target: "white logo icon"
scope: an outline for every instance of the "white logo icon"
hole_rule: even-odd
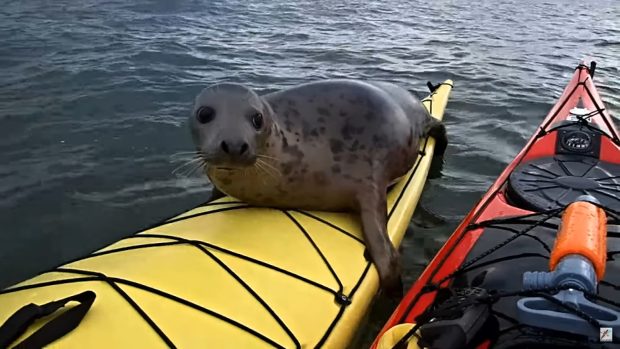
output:
[[[613,328],[607,327],[603,328],[600,328],[600,341],[603,342],[611,342],[613,337]]]

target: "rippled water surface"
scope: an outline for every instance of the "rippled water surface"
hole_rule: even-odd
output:
[[[172,172],[187,159],[176,153],[192,150],[186,121],[194,96],[207,84],[223,80],[242,82],[264,92],[319,78],[344,77],[392,81],[425,94],[425,82],[452,79],[456,83],[445,115],[450,141],[442,177],[428,181],[421,204],[442,219],[414,219],[403,248],[407,284],[412,282],[462,218],[524,144],[562,91],[580,58],[594,58],[599,64],[595,81],[606,104],[614,116],[620,112],[620,5],[617,1],[507,0],[492,1],[440,0],[431,2],[386,0],[382,1],[266,0],[250,4],[242,0],[196,1],[29,0],[4,2],[0,9],[0,250],[0,288],[101,247],[151,223],[204,201],[211,187],[201,178]],[[370,315],[369,339],[390,311],[379,307]]]

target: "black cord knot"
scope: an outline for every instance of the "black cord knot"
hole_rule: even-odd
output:
[[[338,304],[343,305],[350,305],[352,301],[349,297],[340,292],[337,292],[335,296],[335,300]]]

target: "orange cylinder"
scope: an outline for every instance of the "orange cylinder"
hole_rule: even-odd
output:
[[[550,270],[554,270],[561,259],[571,254],[579,254],[591,261],[599,280],[603,279],[606,264],[607,252],[607,238],[606,215],[604,210],[588,202],[575,202],[568,206],[562,216],[562,221],[550,258]]]

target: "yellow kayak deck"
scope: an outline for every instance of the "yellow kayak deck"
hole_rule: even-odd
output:
[[[49,344],[50,348],[156,348],[163,347],[198,348],[345,348],[353,338],[379,287],[377,270],[365,257],[361,225],[356,216],[348,213],[311,212],[252,207],[227,197],[190,210],[128,237],[98,251],[4,290],[0,291],[0,325],[20,308],[30,303],[42,304],[90,290],[97,296],[77,328]],[[399,246],[426,182],[435,142],[429,138],[422,141],[421,153],[414,167],[388,193],[388,232],[395,246]],[[435,118],[442,119],[453,81],[447,80],[422,102]],[[18,343],[63,311],[59,311],[36,322],[11,345]],[[76,307],[73,302],[62,309]]]

